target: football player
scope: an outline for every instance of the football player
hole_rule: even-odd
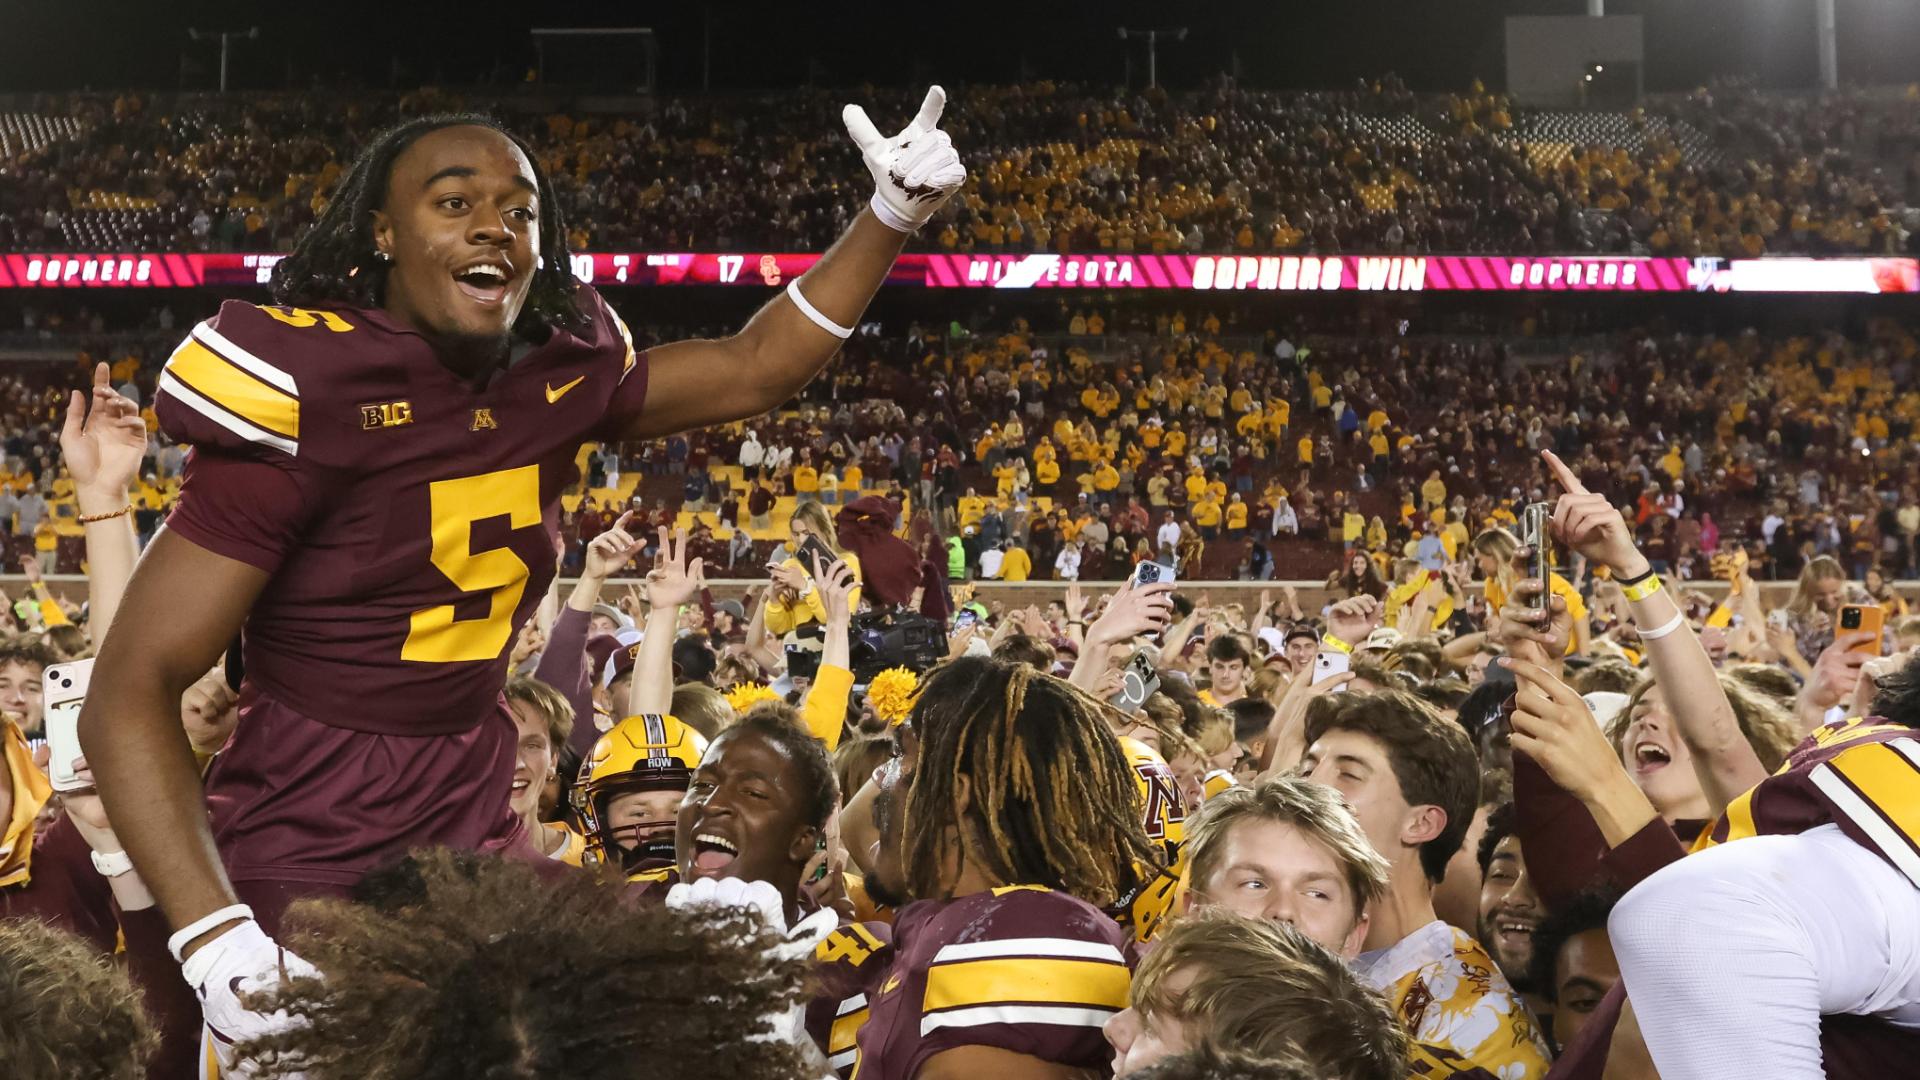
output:
[[[704,737],[672,716],[649,714],[626,718],[598,740],[581,768],[580,779],[572,791],[573,807],[585,837],[584,865],[618,864],[630,878],[645,876],[651,881],[673,883],[663,872],[676,868],[676,814],[708,746]]]
[[[1161,755],[1137,739],[1121,736],[1118,740],[1134,774],[1143,827],[1150,842],[1160,848],[1157,865],[1140,867],[1138,884],[1109,909],[1122,926],[1130,928],[1139,942],[1151,941],[1174,906],[1185,865],[1183,855],[1188,808],[1174,772]]]
[[[562,212],[536,154],[492,121],[474,116],[415,117],[377,136],[348,172],[317,223],[273,270],[273,307],[230,301],[192,331],[164,366],[154,408],[168,437],[194,447],[178,506],[141,559],[81,723],[81,741],[134,863],[163,869],[152,881],[191,981],[230,1024],[249,1023],[230,987],[282,967],[271,936],[287,903],[302,895],[342,893],[373,864],[414,847],[502,848],[526,843],[509,801],[516,731],[500,699],[510,644],[553,578],[561,493],[578,481],[576,454],[589,441],[651,438],[766,413],[808,383],[849,336],[906,241],[963,182],[966,171],[938,123],[945,96],[936,86],[906,129],[885,139],[857,106],[843,116],[878,189],[839,242],[732,336],[636,350],[626,325],[594,291],[575,280]],[[203,784],[177,720],[178,699],[242,631],[250,702],[237,735]]]
[[[1068,684],[1025,666],[965,657],[931,672],[907,721],[893,729],[899,753],[876,773],[875,814],[880,840],[872,867],[887,891],[915,898],[894,921],[892,959],[882,980],[867,994],[868,1017],[858,1034],[858,1075],[865,1080],[947,1080],[996,1072],[1024,1077],[1071,1077],[1103,1066],[1107,1056],[1099,1027],[1126,1004],[1130,936],[1101,910],[1129,891],[1140,867],[1156,865],[1160,854],[1144,834],[1135,804],[1136,780],[1098,702]]]

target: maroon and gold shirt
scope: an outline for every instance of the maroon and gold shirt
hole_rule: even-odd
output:
[[[1101,1026],[1126,1005],[1131,976],[1128,932],[1096,907],[1074,897],[1037,886],[1011,886],[946,901],[920,901],[902,909],[892,928],[891,962],[882,981],[866,994],[867,1017],[857,1036],[857,1057],[851,1066],[859,1080],[909,1080],[935,1055],[962,1046],[985,1045],[1077,1068],[1104,1070],[1111,1059]],[[829,1052],[842,1041],[829,1038]]]
[[[1816,727],[1777,772],[1729,803],[1722,816],[1696,840],[1694,851],[1755,835],[1799,833],[1832,822],[1852,839],[1876,852],[1920,887],[1920,733],[1910,727],[1873,718],[1854,718]]]
[[[202,547],[272,574],[245,627],[246,676],[265,695],[327,725],[391,734],[446,734],[472,729],[490,712],[504,681],[508,648],[555,574],[561,493],[579,478],[574,462],[582,443],[616,434],[641,413],[648,369],[617,316],[588,288],[580,296],[592,320],[578,335],[557,330],[478,390],[443,366],[426,340],[375,310],[310,311],[225,302],[217,316],[196,326],[165,365],[154,407],[166,435],[193,448],[168,529]]]

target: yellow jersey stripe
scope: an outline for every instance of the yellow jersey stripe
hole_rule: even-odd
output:
[[[1912,745],[1910,740],[1901,739],[1891,743],[1866,744],[1848,749],[1815,772],[1815,780],[1825,794],[1862,829],[1895,865],[1920,884],[1920,765],[1902,744]]]
[[[205,398],[254,425],[285,437],[297,439],[299,432],[299,403],[298,398],[251,375],[194,338],[188,338],[169,360],[165,370]]]
[[[192,336],[216,353],[260,379],[295,397],[299,397],[297,385],[291,374],[266,362],[221,334],[208,323],[202,322],[193,329]]]
[[[1123,964],[1081,960],[1011,958],[982,960],[932,966],[927,971],[923,1011],[1019,1003],[1031,1004],[1044,1003],[1119,1010],[1125,1006],[1131,974]]]
[[[857,1035],[868,1019],[869,1009],[863,1007],[835,1019],[830,1029],[827,1049],[829,1054],[835,1055],[854,1048],[857,1043]]]
[[[1753,813],[1752,800],[1752,789],[1731,801],[1725,812],[1728,842],[1758,835]],[[1710,829],[1701,835],[1710,835]]]

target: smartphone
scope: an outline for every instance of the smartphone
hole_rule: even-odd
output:
[[[1884,609],[1876,605],[1843,605],[1839,614],[1839,634],[1849,634],[1860,632],[1871,632],[1872,640],[1855,645],[1850,651],[1876,656],[1882,655],[1884,620]]]
[[[802,542],[795,553],[795,557],[802,569],[811,577],[815,572],[815,559],[823,572],[839,559],[818,536],[809,535]]]
[[[88,691],[93,660],[88,659],[49,666],[45,671],[43,679],[43,708],[44,728],[49,750],[49,774],[53,789],[63,792],[89,787],[74,771],[73,762],[82,755],[77,733],[77,722]]]
[[[977,624],[979,620],[978,614],[970,608],[965,608],[955,614],[953,629],[957,631]]]
[[[1350,671],[1350,656],[1346,653],[1328,650],[1318,653],[1314,667],[1313,683],[1317,684],[1333,676]],[[1332,688],[1332,692],[1345,692],[1346,684]]]
[[[1163,564],[1149,560],[1137,565],[1130,578],[1130,586],[1135,588],[1154,584],[1173,584],[1176,580],[1176,575],[1173,569]]]
[[[1769,613],[1767,618],[1768,626],[1773,629],[1784,630],[1790,628],[1790,621],[1788,613],[1783,609],[1775,609]]]
[[[1523,512],[1522,531],[1522,544],[1530,550],[1527,572],[1529,577],[1540,581],[1544,587],[1533,602],[1534,609],[1542,611],[1550,610],[1552,593],[1551,580],[1554,565],[1551,534],[1547,525],[1551,515],[1551,504],[1540,502],[1528,504]]]
[[[1150,659],[1144,652],[1136,652],[1124,669],[1122,689],[1109,701],[1128,715],[1136,714],[1143,706],[1145,701],[1160,689],[1161,680]]]

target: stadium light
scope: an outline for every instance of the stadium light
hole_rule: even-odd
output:
[[[1157,88],[1157,43],[1162,35],[1175,42],[1184,41],[1189,30],[1185,27],[1161,29],[1132,30],[1122,25],[1117,31],[1121,40],[1144,39],[1148,46],[1149,72],[1149,88]]]
[[[195,41],[209,40],[216,37],[220,40],[220,62],[219,91],[223,94],[228,90],[228,79],[230,44],[233,39],[257,40],[261,33],[256,25],[244,31],[207,31],[191,27],[188,32],[191,39]]]

